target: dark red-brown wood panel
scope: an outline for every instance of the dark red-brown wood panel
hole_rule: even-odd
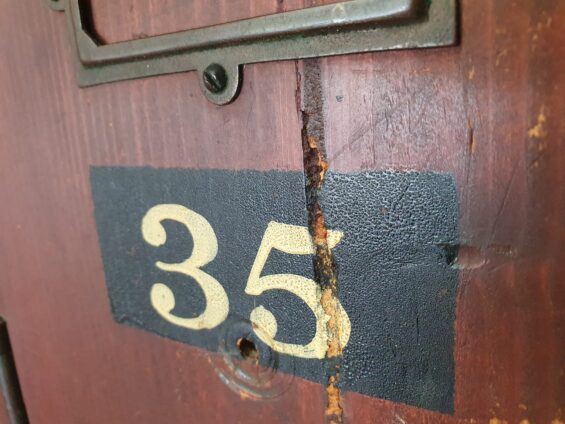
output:
[[[337,170],[378,169],[446,170],[455,176],[460,196],[462,241],[468,247],[459,255],[462,274],[457,309],[456,338],[456,417],[473,419],[498,418],[513,423],[524,419],[542,423],[564,418],[565,404],[565,154],[565,45],[557,40],[565,40],[565,3],[557,1],[462,2],[462,46],[438,50],[399,52],[325,59],[321,64],[327,103],[326,146],[329,165]],[[355,418],[365,417],[367,400],[347,401]]]
[[[458,47],[358,55],[317,60],[307,64],[288,62],[247,66],[241,96],[229,106],[213,106],[201,94],[195,72],[80,89],[76,86],[64,15],[50,11],[41,1],[23,0],[0,3],[0,313],[8,322],[26,406],[32,423],[324,422],[325,387],[297,379],[286,393],[271,402],[243,399],[221,383],[208,361],[209,353],[114,323],[111,317],[95,226],[89,181],[89,165],[148,165],[158,167],[303,170],[301,105],[304,83],[318,78],[324,127],[321,140],[330,168],[338,171],[406,169],[446,171],[454,174],[460,198],[462,239],[465,245],[460,252],[461,281],[457,304],[455,363],[455,416],[446,416],[349,392],[342,400],[345,422],[406,423],[562,423],[565,418],[565,75],[565,3],[558,0],[465,0],[461,2],[461,43]],[[127,39],[146,32],[159,33],[300,7],[301,1],[242,2],[242,8],[233,8],[229,2],[192,2],[199,11],[178,6],[185,2],[109,2],[92,1],[97,30],[111,40]]]

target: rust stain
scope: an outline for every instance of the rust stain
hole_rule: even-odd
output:
[[[328,169],[328,165],[318,147],[316,138],[312,136],[307,136],[307,147],[304,159],[309,188],[310,192],[316,192],[321,189],[326,173]],[[313,242],[316,248],[323,247],[327,248],[327,229],[325,225],[324,215],[316,198],[312,205],[312,210],[310,211],[312,228]]]
[[[528,136],[531,138],[539,139],[547,137],[547,132],[545,126],[547,121],[547,117],[542,109],[537,118],[537,123],[533,127],[528,130]]]
[[[340,315],[338,307],[337,286],[337,276],[333,256],[328,245],[328,231],[326,226],[323,212],[315,194],[310,206],[311,231],[316,252],[316,271],[322,284],[321,306],[328,317],[327,328],[329,336],[326,357],[331,358],[340,357],[344,351],[340,341],[341,329]],[[305,167],[309,182],[309,189],[311,193],[317,193],[322,187],[328,166],[320,149],[316,138],[312,136],[307,136],[305,146]],[[325,415],[329,423],[343,423],[343,409],[341,405],[341,393],[338,387],[339,379],[339,365],[336,365],[335,373],[329,377],[326,387],[327,403]]]
[[[314,171],[312,174],[308,172],[311,188],[317,189],[321,189],[325,176],[328,169],[328,165],[318,147],[317,139],[312,136],[307,136],[308,149],[309,153],[306,159],[307,161],[306,165],[308,169]]]
[[[340,389],[336,387],[336,384],[339,379],[339,373],[335,376],[331,376],[327,385],[326,390],[328,398],[328,404],[325,411],[325,415],[331,420],[333,420],[329,422],[335,422],[342,423],[343,409],[341,405],[341,396]]]
[[[508,424],[508,421],[499,419],[497,418],[492,418],[489,420],[489,424]]]
[[[340,332],[341,326],[339,320],[339,314],[337,296],[337,277],[333,257],[328,244],[328,231],[326,226],[323,211],[317,201],[312,204],[312,226],[313,242],[317,252],[318,270],[323,272],[322,280],[323,284],[321,300],[321,304],[325,313],[329,318],[327,325],[328,331],[330,335],[328,342],[328,350],[326,356],[331,359],[342,355],[342,347],[340,344]],[[315,137],[309,136],[307,139],[309,159],[306,163],[309,172],[306,172],[310,178],[311,190],[320,190],[323,184],[328,165],[324,158],[322,153],[318,147],[318,143]]]
[[[325,135],[324,126],[324,101],[321,69],[319,60],[303,61],[302,71],[297,67],[297,77],[296,102],[302,123],[302,138],[304,169],[306,180],[306,193],[309,227],[315,251],[313,261],[315,278],[321,289],[320,305],[327,317],[326,328],[328,334],[326,356],[327,360],[325,393],[326,395],[325,422],[332,424],[340,424],[344,422],[341,391],[339,387],[340,375],[340,360],[343,350],[341,343],[343,328],[339,306],[337,268],[331,249],[328,244],[328,231],[319,197],[329,167],[324,146]]]
[[[468,79],[472,81],[472,79],[473,81],[476,73],[476,71],[474,65],[469,71],[468,74]]]

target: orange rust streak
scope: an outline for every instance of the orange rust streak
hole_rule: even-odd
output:
[[[340,423],[344,421],[342,419],[343,415],[343,409],[341,405],[341,394],[339,388],[336,387],[336,383],[338,382],[339,378],[339,373],[337,373],[336,376],[331,376],[327,385],[326,389],[328,400],[328,404],[325,413],[328,418],[330,423]]]
[[[328,233],[322,209],[317,200],[311,207],[311,229],[319,267],[326,276],[320,302],[325,313],[328,317],[327,328],[329,334],[326,358],[333,358],[341,356],[343,351],[340,341],[341,327],[337,296],[337,276],[335,272],[332,254],[328,244]],[[318,147],[318,143],[315,137],[307,136],[308,152],[305,161],[308,173],[310,189],[316,191],[321,188],[327,171],[329,167]],[[327,406],[325,412],[326,417],[329,423],[338,424],[343,422],[343,410],[341,404],[341,393],[337,385],[339,381],[339,367],[338,365],[335,374],[330,376],[326,387],[327,399]]]

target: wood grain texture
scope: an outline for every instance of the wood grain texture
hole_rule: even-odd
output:
[[[322,66],[327,105],[326,151],[331,168],[344,171],[395,169],[435,170],[454,174],[460,195],[462,243],[468,247],[461,257],[462,274],[456,323],[456,417],[479,419],[499,418],[513,424],[527,418],[533,423],[545,423],[564,418],[565,404],[565,167],[565,126],[562,119],[565,112],[565,33],[563,25],[565,7],[562,1],[462,1],[462,46],[438,50],[399,52],[325,59]],[[349,400],[352,422],[378,417],[387,408],[377,404],[371,416],[370,400]],[[408,423],[417,420],[409,411],[397,414]]]
[[[322,422],[325,403],[322,386],[299,380],[282,397],[266,403],[242,399],[222,384],[208,363],[208,353],[117,324],[111,317],[94,221],[88,174],[90,165],[146,165],[160,167],[302,170],[301,124],[296,95],[299,68],[292,62],[246,66],[243,91],[235,103],[220,108],[205,101],[193,72],[82,89],[76,87],[65,18],[33,0],[0,3],[0,200],[0,313],[8,322],[25,400],[32,423],[124,423],[237,422]],[[397,169],[446,171],[454,175],[459,188],[463,250],[460,255],[461,277],[456,326],[456,404],[453,418],[349,392],[343,399],[346,422],[407,423],[445,423],[498,422],[561,423],[565,418],[565,155],[565,3],[558,0],[462,0],[462,45],[452,48],[358,55],[320,60],[325,118],[325,149],[331,169],[342,171]],[[180,1],[146,2],[148,11],[135,4],[120,21],[111,16],[134,3],[93,0],[97,28],[111,41],[183,29],[205,21],[211,3],[200,3],[202,12],[185,13]],[[281,10],[274,0],[235,7],[217,3],[222,21]],[[285,8],[301,5],[285,1]]]
[[[53,12],[37,1],[25,0],[12,5],[2,4],[0,56],[11,59],[9,65],[0,67],[0,196],[5,209],[0,215],[1,313],[10,325],[24,396],[32,423],[139,423],[184,422],[221,423],[228,417],[234,422],[293,422],[321,420],[323,404],[321,387],[308,383],[297,384],[275,402],[244,401],[222,383],[208,362],[208,353],[120,325],[112,321],[98,245],[89,184],[89,165],[141,165],[196,168],[254,169],[302,169],[301,141],[293,142],[300,132],[294,94],[296,86],[295,63],[267,64],[246,70],[247,81],[237,103],[224,107],[214,106],[203,97],[194,73],[108,85],[86,91],[76,87],[64,15]]]

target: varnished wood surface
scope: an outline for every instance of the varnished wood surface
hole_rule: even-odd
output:
[[[322,422],[325,403],[323,386],[296,379],[290,390],[276,400],[259,402],[240,398],[221,383],[208,363],[208,353],[117,324],[111,318],[94,221],[88,174],[90,165],[147,165],[159,167],[302,170],[301,126],[297,87],[306,77],[302,65],[290,62],[246,66],[243,91],[235,103],[220,108],[205,101],[193,72],[82,89],[76,87],[65,18],[33,0],[0,4],[0,229],[0,314],[8,321],[26,405],[32,423],[137,423],[228,422]],[[455,361],[455,412],[453,418],[356,394],[344,395],[345,422],[406,423],[436,423],[501,422],[558,423],[565,420],[565,128],[563,117],[565,110],[565,3],[557,0],[463,0],[461,46],[451,48],[358,55],[320,60],[327,159],[332,169],[343,171],[395,169],[438,170],[454,174],[460,195],[462,241],[467,246],[460,255],[461,281],[457,307]],[[172,15],[154,5],[150,12],[133,8],[126,22],[146,22],[155,33],[184,29],[205,18],[176,9]],[[111,2],[93,1],[98,29],[115,40],[128,38],[141,29],[101,13]],[[230,20],[250,11],[219,4],[222,20]],[[273,13],[279,1],[253,2],[253,14]]]
[[[88,176],[90,165],[138,165],[241,169],[302,169],[301,144],[291,142],[300,133],[294,95],[296,86],[295,63],[267,64],[247,71],[248,83],[237,103],[221,108],[210,104],[202,95],[194,73],[108,85],[85,91],[76,87],[64,16],[48,10],[43,4],[28,0],[1,8],[1,56],[11,58],[9,66],[0,67],[0,141],[0,196],[6,212],[0,214],[1,240],[1,312],[8,322],[31,423],[141,423],[222,422],[229,416],[236,422],[264,421],[297,422],[306,419],[315,422],[323,410],[322,390],[310,383],[299,384],[276,402],[246,402],[221,383],[208,361],[207,353],[114,323],[111,316],[96,233]]]

